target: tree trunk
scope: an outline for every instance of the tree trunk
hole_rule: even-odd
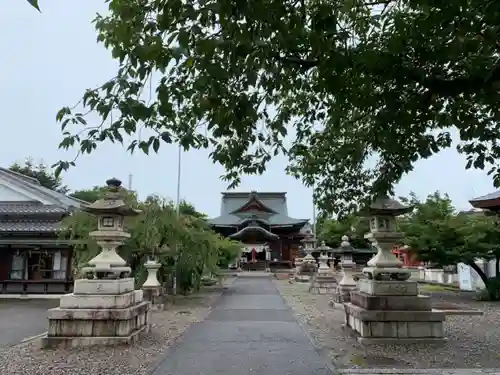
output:
[[[488,278],[485,273],[476,263],[472,261],[473,262],[468,262],[468,265],[474,270],[475,270],[485,285],[485,286],[488,290],[489,281]]]
[[[500,278],[500,257],[497,256],[496,259],[495,274],[497,279]]]

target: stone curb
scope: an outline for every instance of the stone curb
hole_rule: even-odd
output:
[[[31,342],[44,337],[49,333],[47,332],[43,332],[43,333],[36,335],[25,338],[22,340],[21,340],[19,344],[13,344],[16,345],[23,344]]]

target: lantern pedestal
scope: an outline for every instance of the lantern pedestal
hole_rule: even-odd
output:
[[[365,236],[378,250],[377,254],[371,259],[363,270],[364,277],[358,281],[358,291],[350,291],[350,302],[344,302],[345,324],[359,334],[358,341],[364,344],[433,343],[444,341],[443,323],[445,319],[445,313],[432,310],[430,299],[419,294],[417,282],[409,280],[411,271],[402,268],[402,262],[392,253],[391,249],[395,242],[401,239],[402,235],[394,230],[395,216],[411,211],[411,207],[406,207],[386,196],[374,202],[370,208],[371,220],[371,233]]]
[[[152,309],[160,311],[164,309],[164,289],[160,283],[157,278],[157,271],[161,268],[161,264],[154,260],[148,260],[144,265],[148,273],[148,276],[142,287],[144,294],[144,299],[151,303]]]
[[[60,300],[60,307],[48,310],[49,325],[47,336],[42,339],[42,345],[52,347],[56,346],[69,348],[85,346],[131,344],[142,334],[150,331],[150,303],[143,300],[143,290],[134,290],[134,279],[128,276],[131,270],[115,250],[131,235],[123,231],[123,220],[125,216],[137,215],[139,213],[125,204],[118,193],[121,182],[115,179],[107,180],[109,192],[104,198],[83,209],[98,216],[98,230],[90,234],[103,250],[94,258],[88,262],[89,266],[82,269],[85,278],[75,280],[73,293],[62,296]]]
[[[327,264],[328,256],[324,254],[319,257],[320,261],[320,265],[316,274],[312,277],[311,282],[309,289],[310,292],[315,292],[320,293],[323,291],[327,292],[335,290],[337,282],[331,270]]]

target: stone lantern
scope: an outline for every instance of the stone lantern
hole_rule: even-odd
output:
[[[354,249],[350,243],[348,236],[344,235],[339,249],[339,253],[341,254],[341,263],[342,277],[340,281],[337,288],[337,292],[334,298],[335,302],[346,302],[350,300],[350,292],[357,289],[357,284],[353,277],[354,270],[356,266],[356,264],[353,260]]]
[[[103,250],[88,262],[89,266],[82,269],[85,278],[75,280],[74,292],[61,297],[60,307],[48,311],[49,327],[47,336],[43,343],[48,346],[65,346],[69,347],[95,345],[125,344],[133,342],[138,335],[149,332],[150,303],[143,300],[143,290],[135,290],[134,278],[129,277],[131,270],[116,250],[131,235],[124,231],[124,219],[128,216],[135,216],[141,212],[126,205],[120,193],[121,181],[114,178],[107,181],[108,192],[105,197],[82,209],[97,216],[98,229],[89,234]]]
[[[144,294],[144,299],[151,302],[152,307],[156,310],[162,310],[164,306],[163,299],[164,292],[164,288],[158,280],[157,274],[162,265],[153,257],[147,260],[144,265],[148,274],[147,278],[142,287]]]
[[[364,237],[369,239],[378,251],[363,270],[363,277],[358,280],[358,290],[350,291],[350,302],[344,302],[345,324],[359,334],[358,340],[364,344],[380,344],[442,342],[444,334],[443,325],[445,318],[444,312],[432,310],[430,297],[418,295],[418,285],[417,281],[409,280],[410,272],[402,267],[402,263],[392,252],[393,245],[401,240],[402,234],[397,232],[395,226],[395,216],[411,212],[412,207],[408,207],[384,195],[373,202],[368,211],[370,218],[370,233]]]
[[[303,244],[303,250],[306,254],[302,261],[304,263],[316,263],[316,261],[312,254],[315,250],[315,240],[313,236],[309,234],[303,239],[301,241]]]
[[[402,268],[402,263],[398,257],[392,253],[393,246],[404,237],[401,233],[396,231],[395,224],[396,217],[403,214],[411,212],[414,207],[405,206],[397,201],[385,196],[374,201],[367,212],[370,217],[370,232],[365,236],[377,250],[376,255],[367,263],[368,267],[363,268],[363,273],[368,279],[383,280],[399,280],[403,281],[409,279],[411,275],[410,271]]]
[[[318,272],[321,273],[328,273],[331,271],[327,263],[330,258],[329,259],[328,253],[332,251],[332,250],[333,249],[326,245],[325,241],[322,241],[320,246],[314,250],[320,252],[319,261],[319,265]]]

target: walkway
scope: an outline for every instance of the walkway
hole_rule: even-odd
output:
[[[267,278],[238,278],[220,299],[205,321],[193,326],[187,331],[178,344],[168,351],[164,359],[151,375],[262,375],[332,375],[326,364],[315,350],[309,339],[297,322],[292,313],[284,303],[273,282]]]

